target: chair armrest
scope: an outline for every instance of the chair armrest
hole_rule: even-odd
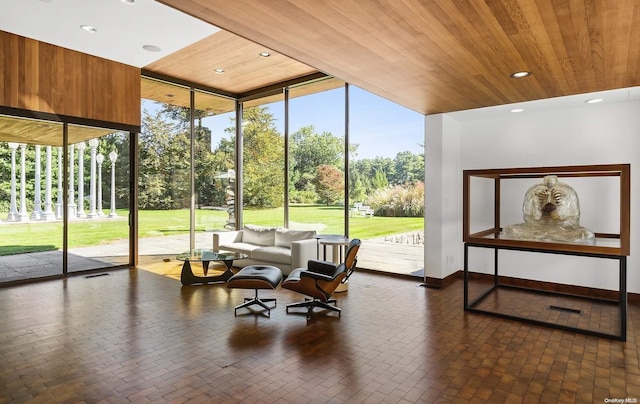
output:
[[[229,244],[242,241],[242,230],[236,230],[234,231],[229,231],[213,232],[213,250],[218,251],[220,245]]]
[[[291,268],[297,268],[306,267],[309,260],[316,258],[317,254],[317,239],[307,239],[295,241],[291,243]]]

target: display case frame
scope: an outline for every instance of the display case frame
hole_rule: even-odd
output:
[[[463,242],[470,242],[485,245],[559,251],[613,255],[630,255],[630,164],[610,164],[608,165],[588,165],[540,167],[468,170],[463,170]],[[500,220],[500,202],[501,182],[509,179],[542,178],[548,175],[555,175],[560,179],[570,177],[601,177],[606,176],[619,178],[619,197],[620,201],[619,232],[614,233],[599,232],[593,228],[597,241],[594,245],[585,244],[508,239],[500,238],[502,227]],[[480,177],[494,180],[494,198],[493,202],[494,218],[493,226],[479,231],[471,232],[471,177]]]
[[[612,165],[591,165],[552,167],[469,170],[463,170],[463,230],[464,252],[464,310],[540,325],[602,337],[626,341],[627,323],[627,271],[626,258],[630,252],[630,164],[614,164]],[[595,244],[590,244],[538,241],[500,238],[501,227],[500,202],[501,181],[511,179],[542,178],[548,175],[555,175],[559,178],[568,177],[595,177],[610,176],[619,178],[619,233],[594,232],[596,239]],[[588,257],[618,261],[619,285],[616,300],[585,296],[578,296],[527,287],[519,287],[501,283],[499,272],[499,254],[500,250],[518,251]],[[483,301],[502,289],[518,290],[548,295],[563,296],[588,300],[596,303],[613,304],[618,307],[619,333],[597,331],[524,317],[480,308]],[[494,222],[492,227],[471,233],[471,177],[482,177],[494,180],[493,199]],[[491,285],[474,298],[470,298],[469,248],[488,248],[494,250],[494,266]]]

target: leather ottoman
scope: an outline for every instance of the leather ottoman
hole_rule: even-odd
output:
[[[227,288],[251,289],[255,289],[255,296],[252,298],[244,298],[244,303],[235,307],[234,314],[237,315],[237,310],[254,305],[259,305],[267,311],[267,316],[270,316],[270,308],[265,302],[273,302],[276,307],[276,298],[259,299],[258,294],[258,289],[276,289],[281,282],[283,277],[281,270],[274,266],[256,265],[252,265],[243,268],[227,281]]]

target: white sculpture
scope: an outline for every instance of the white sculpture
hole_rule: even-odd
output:
[[[523,213],[524,223],[511,225],[504,228],[500,238],[513,239],[591,244],[595,244],[595,236],[592,231],[579,225],[580,212],[578,196],[574,189],[565,183],[559,182],[556,175],[544,176],[542,183],[530,187],[526,192],[523,205]]]

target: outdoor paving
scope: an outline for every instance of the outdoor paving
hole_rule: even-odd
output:
[[[416,246],[403,244],[363,240],[358,256],[357,267],[361,269],[422,278],[424,273],[424,250],[422,245]],[[61,274],[62,251],[44,252],[30,253],[0,257],[0,282],[9,282]],[[74,248],[69,251],[68,272],[76,272],[127,264],[129,248],[127,239],[99,246]],[[155,261],[162,262],[174,262],[176,255],[189,249],[189,235],[175,235],[171,236],[139,238],[139,261],[147,263]],[[208,233],[197,233],[195,239],[195,248],[212,248],[212,236]]]

